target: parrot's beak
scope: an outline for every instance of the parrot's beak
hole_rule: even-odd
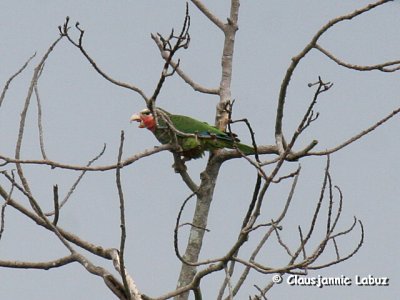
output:
[[[135,114],[131,116],[130,121],[131,122],[135,121],[136,122],[140,122],[139,128],[144,128],[145,126],[140,116],[136,114]]]

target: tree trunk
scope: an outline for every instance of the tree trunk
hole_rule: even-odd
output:
[[[197,198],[195,210],[192,224],[195,225],[191,227],[187,248],[183,257],[186,260],[190,262],[197,262],[202,246],[205,230],[204,230],[207,226],[208,217],[212,199],[220,167],[222,162],[211,155],[205,171],[201,173],[201,184],[197,193]],[[191,283],[196,273],[196,267],[188,265],[183,263],[178,281],[178,288]],[[175,297],[176,300],[187,300],[190,292]]]
[[[207,224],[208,216],[219,171],[222,161],[218,159],[218,155],[211,155],[206,168],[201,174],[201,182],[197,196],[196,206],[193,219],[188,242],[184,257],[188,262],[197,262],[202,246],[205,230]],[[229,114],[227,110],[227,106],[232,99],[231,93],[232,65],[236,32],[238,29],[238,19],[240,0],[231,0],[231,4],[230,15],[226,24],[218,26],[223,32],[225,36],[222,58],[221,59],[221,77],[219,93],[220,100],[216,108],[216,117],[215,126],[224,131],[229,120]],[[196,268],[183,263],[178,281],[178,287],[182,287],[191,283],[196,273]],[[189,291],[174,298],[177,300],[187,300],[189,296]],[[203,13],[208,17],[212,13],[205,8],[199,7],[199,3],[195,3]],[[218,24],[223,24],[219,19]],[[213,16],[214,22],[217,17]]]

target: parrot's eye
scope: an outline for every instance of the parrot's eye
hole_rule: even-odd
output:
[[[148,110],[145,110],[140,113],[147,116],[151,114],[152,113]]]

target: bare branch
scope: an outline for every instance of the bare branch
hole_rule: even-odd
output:
[[[286,215],[294,195],[294,193],[298,180],[300,173],[300,165],[296,176],[294,177],[290,192],[286,200],[285,205],[283,209],[277,219],[273,222],[277,225],[284,219]],[[250,256],[249,261],[254,261],[258,254],[269,238],[274,231],[271,223],[266,224],[261,224],[252,228],[252,230],[255,230],[262,226],[271,226],[267,232],[264,235]],[[246,267],[236,284],[233,290],[233,294],[236,295],[246,279],[250,271],[251,267],[247,266]]]
[[[284,106],[285,103],[287,90],[292,76],[297,66],[302,59],[316,46],[318,41],[322,35],[335,25],[343,21],[352,19],[379,6],[392,1],[390,0],[381,0],[366,6],[351,13],[335,18],[331,20],[327,23],[315,34],[311,40],[300,53],[296,56],[292,58],[292,62],[287,70],[281,85],[280,91],[278,99],[278,104],[276,118],[275,131],[276,143],[282,147],[284,146],[284,139],[282,129]]]
[[[264,237],[260,247],[267,239],[274,230],[277,234],[278,242],[283,246],[291,258],[288,264],[284,267],[272,268],[255,262],[253,257],[248,261],[241,259],[236,256],[232,257],[233,260],[246,266],[245,270],[240,278],[233,291],[235,295],[246,278],[248,273],[251,269],[264,274],[276,273],[305,274],[310,269],[318,269],[342,262],[344,260],[348,259],[358,252],[363,242],[364,232],[360,221],[361,231],[361,239],[359,243],[351,253],[341,259],[339,253],[339,249],[335,239],[339,236],[345,235],[351,232],[355,227],[356,223],[356,219],[352,226],[348,229],[335,234],[333,232],[341,212],[342,202],[342,195],[339,188],[340,201],[338,211],[333,223],[331,215],[333,210],[332,207],[333,201],[332,186],[329,171],[329,157],[328,157],[326,170],[325,171],[324,182],[321,189],[320,195],[307,236],[304,238],[302,232],[299,226],[300,236],[300,245],[296,252],[293,254],[285,243],[281,239],[277,231],[277,223],[270,222],[271,227]],[[329,203],[327,221],[327,228],[326,236],[312,253],[313,254],[307,256],[305,250],[305,246],[309,240],[315,228],[317,216],[319,215],[322,201],[327,185],[329,190]],[[333,244],[337,258],[330,262],[320,265],[313,264],[323,252],[329,240],[333,240]],[[303,261],[295,263],[300,253],[303,253]],[[267,285],[267,291],[272,285]],[[258,253],[255,250],[255,255]]]
[[[219,89],[217,88],[208,88],[201,85],[197,83],[188,75],[183,71],[181,66],[177,64],[174,60],[170,59],[170,64],[172,67],[176,72],[188,85],[192,87],[195,91],[203,93],[210,94],[218,95],[219,93]],[[159,36],[152,34],[151,33],[151,37],[154,41],[158,47],[160,51],[160,53],[163,59],[166,60],[169,58],[169,52],[165,51],[163,48],[163,44]]]
[[[12,268],[19,269],[37,269],[48,270],[53,268],[57,268],[77,261],[74,254],[70,254],[72,255],[65,256],[65,257],[54,260],[45,262],[35,262],[13,261],[6,261],[0,260],[0,267]]]
[[[5,228],[5,212],[7,205],[8,205],[12,195],[14,188],[15,185],[12,182],[11,186],[10,191],[5,199],[5,201],[3,205],[1,206],[0,221],[0,242]],[[12,177],[14,180],[14,174],[12,171]]]
[[[118,153],[118,159],[117,164],[118,166],[116,170],[116,184],[118,192],[119,199],[120,205],[120,225],[121,233],[120,237],[119,260],[119,267],[125,290],[125,294],[127,295],[127,299],[130,300],[132,299],[132,297],[127,280],[126,269],[125,271],[124,255],[126,235],[125,211],[124,198],[121,181],[121,177],[120,170],[121,170],[120,165],[123,152],[124,136],[124,131],[121,131],[119,152]]]
[[[137,300],[148,299],[148,297],[144,297],[146,296],[140,294],[139,290],[137,288],[135,283],[131,277],[126,271],[126,268],[124,271],[126,278],[126,282],[128,289],[129,293],[128,296],[133,300]],[[119,251],[116,249],[112,249],[114,250],[110,252],[115,269],[122,275],[120,257]],[[126,293],[126,288],[124,294],[124,300]]]
[[[58,232],[69,241],[84,249],[93,254],[107,259],[112,259],[109,253],[110,249],[105,249],[101,246],[90,243],[67,231],[57,226]],[[12,198],[9,195],[0,185],[0,195],[4,200],[8,199],[8,205],[14,208],[33,221],[37,224],[49,230],[52,230],[52,226],[47,223],[40,217],[20,204]],[[16,183],[14,187],[18,187]]]
[[[104,281],[107,286],[118,298],[122,300],[126,300],[126,296],[124,293],[123,285],[110,273],[105,269],[99,266],[97,266],[92,263],[86,258],[82,255],[78,253],[75,253],[74,256],[76,257],[76,261],[80,263],[88,272],[94,275],[101,277]],[[136,300],[138,299],[133,299]]]
[[[188,173],[187,174],[187,169],[185,165],[183,160],[181,158],[179,153],[173,152],[174,159],[174,163],[173,167],[175,171],[175,172],[180,174],[182,179],[189,189],[194,193],[198,192],[199,187],[192,179]]]
[[[256,285],[253,286],[258,290],[260,294],[259,294],[260,296],[255,296],[253,299],[256,300],[261,300],[261,298],[259,297],[262,297],[263,300],[267,300],[266,294],[269,290],[269,289],[275,284],[271,281],[266,287],[261,289],[261,288]],[[250,296],[249,298],[251,300],[252,300]]]
[[[67,202],[70,198],[73,193],[81,180],[87,171],[88,170],[83,170],[81,174],[79,175],[77,179],[73,184],[65,197],[60,204],[57,204],[58,210],[62,208]],[[90,160],[86,166],[87,167],[89,167],[97,160],[103,155],[106,149],[106,144],[104,144],[103,148],[99,154],[91,160]],[[52,212],[47,213],[44,215],[49,216],[50,216],[57,213],[57,209],[55,206],[55,210]]]
[[[33,91],[41,72],[43,65],[47,59],[50,54],[58,43],[63,37],[61,36],[53,42],[44,55],[39,63],[35,68],[28,91],[23,109],[20,115],[20,119],[18,136],[15,149],[15,159],[19,161],[21,151],[22,143],[25,127],[26,118],[31,98]],[[16,163],[17,172],[20,178],[25,190],[30,194],[30,190],[29,185],[24,175],[21,165],[18,163]],[[32,208],[37,209],[35,203],[31,202]]]
[[[360,249],[363,244],[364,240],[364,228],[362,223],[359,219],[358,222],[359,226],[360,224],[361,234],[360,241],[354,250],[346,256],[339,259],[336,259],[331,262],[325,264],[314,266],[309,266],[308,269],[313,270],[315,270],[329,267],[330,266],[334,265],[349,259],[357,253]],[[347,234],[349,232],[355,227],[355,225],[351,225],[353,226],[348,230],[340,233],[331,237],[332,239],[339,235]],[[336,251],[337,256],[338,255],[338,251]]]
[[[332,60],[337,63],[337,64],[346,68],[358,71],[370,71],[375,70],[383,72],[394,72],[399,70],[400,68],[400,60],[391,61],[379,64],[373,65],[358,65],[347,63],[339,59],[327,50],[321,47],[321,46],[317,44],[313,47],[318,50]]]
[[[0,196],[8,200],[9,205],[15,208],[34,221],[39,225],[53,232],[65,247],[69,250],[75,261],[79,262],[87,271],[95,275],[100,276],[104,279],[108,287],[117,295],[122,299],[124,299],[119,292],[121,289],[121,284],[106,270],[93,264],[81,254],[77,253],[69,243],[68,240],[95,254],[100,254],[104,250],[100,247],[92,245],[67,232],[56,226],[51,222],[47,218],[43,213],[40,207],[37,203],[35,199],[31,199],[31,195],[27,193],[26,195],[34,207],[36,214],[29,211],[13,200],[4,190],[0,185]],[[111,251],[105,252],[104,258],[111,259]],[[64,260],[61,262],[68,262],[68,260]],[[16,183],[14,183],[16,187],[18,187]],[[35,264],[31,264],[33,267]]]
[[[65,164],[50,160],[39,160],[29,159],[25,160],[21,159],[15,159],[1,155],[0,156],[0,160],[4,161],[0,166],[4,166],[10,163],[21,164],[30,164],[45,165],[50,166],[53,168],[57,168],[73,170],[78,171],[106,171],[113,170],[117,168],[117,164],[113,164],[109,165],[95,167],[76,165]],[[150,156],[156,153],[167,150],[172,150],[175,146],[167,144],[145,150],[130,157],[126,159],[121,162],[121,168],[125,167],[131,164],[144,157]]]
[[[271,222],[272,224],[272,228],[273,228],[275,233],[278,240],[278,242],[285,250],[290,257],[293,258],[293,254],[291,252],[289,248],[282,240],[278,231],[278,225],[277,227],[273,221]]]
[[[47,159],[47,155],[46,154],[43,134],[42,117],[42,109],[40,97],[39,92],[37,85],[37,81],[34,86],[34,91],[36,98],[37,102],[38,114],[38,118],[37,123],[38,121],[39,139],[40,149],[41,151],[42,157],[45,161]],[[42,67],[42,71],[41,69],[40,74],[42,73],[43,69]],[[39,74],[38,78],[40,76]]]
[[[27,191],[17,183],[15,182],[14,178],[10,176],[5,172],[2,172],[4,176],[27,197],[32,208],[36,214],[33,214],[36,217],[42,222],[44,227],[53,232],[63,245],[74,255],[75,251],[63,235],[58,229],[44,214],[40,206],[36,200],[31,193]],[[0,185],[0,194],[4,199],[8,199],[7,201],[11,206],[15,207],[14,202],[10,196],[3,190]],[[25,216],[27,214],[24,212]],[[36,221],[35,219],[36,223],[39,223]]]
[[[336,260],[339,260],[340,258],[340,256],[338,246],[335,238],[333,238],[332,241],[333,242],[336,255]]]
[[[113,292],[119,295],[115,289],[110,285],[109,281],[111,277],[113,283],[119,287],[117,290],[120,289],[120,285],[116,279],[114,279],[112,275],[104,269],[100,267],[94,265],[86,258],[82,255],[76,252],[73,248],[68,242],[64,232],[63,232],[51,222],[47,218],[43,213],[41,209],[36,200],[32,197],[31,193],[25,191],[25,195],[29,198],[29,201],[36,214],[30,212],[20,206],[8,196],[6,192],[0,187],[0,194],[3,198],[7,198],[10,205],[16,208],[26,215],[34,220],[37,224],[42,226],[53,232],[61,242],[70,252],[74,256],[75,260],[81,264],[87,271],[95,275],[103,277],[109,284],[107,284]],[[16,187],[18,187],[16,183],[13,181]],[[8,177],[6,175],[7,179],[13,179]]]
[[[261,186],[261,182],[262,176],[258,172],[256,182],[254,188],[252,197],[248,207],[247,212],[243,220],[242,225],[242,229],[246,228],[250,228],[250,226],[248,226],[250,219],[254,210],[258,199],[260,194]]]
[[[277,179],[272,181],[274,183],[279,183],[283,180],[294,177],[299,174],[300,169],[301,169],[299,165],[298,169],[295,169],[297,170],[286,175],[282,176]]]
[[[53,225],[56,227],[59,219],[59,213],[60,207],[59,202],[58,185],[54,185],[53,187],[53,191],[54,207],[54,214]]]
[[[232,150],[226,149],[223,149],[219,150],[218,155],[221,160],[225,161],[236,158],[241,158],[244,156],[236,149]],[[258,145],[257,147],[257,151],[259,155],[264,154],[274,154],[279,155],[279,150],[277,146],[275,145]],[[277,159],[272,162],[276,162],[280,159],[278,157]],[[265,161],[264,163],[263,161],[262,165],[266,165]],[[0,158],[1,160],[1,156],[0,154]]]
[[[194,196],[197,194],[193,193],[188,197],[187,197],[183,203],[182,204],[177,217],[174,232],[174,247],[175,253],[179,260],[184,263],[186,264],[190,264],[190,262],[186,261],[180,253],[179,248],[178,235],[178,231],[180,227],[180,222],[181,216],[183,212],[184,208],[189,200]]]
[[[328,91],[333,85],[333,83],[327,82],[322,81],[320,76],[317,82],[309,85],[310,88],[315,85],[319,85],[315,92],[313,98],[296,130],[293,134],[289,144],[287,144],[285,140],[281,134],[277,139],[276,147],[280,155],[281,156],[271,161],[267,161],[260,164],[262,166],[263,166],[277,162],[283,163],[282,159],[290,161],[295,161],[304,156],[305,156],[317,145],[318,141],[314,140],[311,143],[301,150],[297,152],[293,152],[292,149],[295,143],[302,132],[315,120],[313,109],[316,104],[318,99],[321,94]]]
[[[315,228],[316,221],[318,217],[324,197],[326,187],[328,183],[329,174],[330,160],[329,156],[328,155],[327,159],[324,177],[323,182],[320,193],[319,199],[316,206],[308,232],[304,239],[302,239],[302,243],[296,252],[293,257],[298,257],[298,256],[301,251],[305,251],[304,247],[307,243],[311,237],[312,234]]]
[[[0,108],[5,98],[5,95],[9,87],[9,86],[13,80],[14,79],[20,74],[21,74],[26,67],[27,67],[30,62],[36,55],[36,53],[34,53],[24,64],[21,68],[8,79],[4,87],[0,96]]]
[[[225,26],[223,22],[214,14],[199,0],[191,0],[191,1],[204,15],[220,29],[223,31],[225,31]]]
[[[246,118],[238,120],[233,121],[232,119],[233,105],[235,100],[231,101],[226,102],[226,110],[228,114],[229,121],[227,125],[228,129],[228,133],[231,137],[234,142],[233,146],[242,157],[246,159],[249,163],[255,167],[260,175],[265,179],[267,179],[267,175],[261,167],[261,163],[259,158],[258,147],[255,138],[255,134],[250,123]],[[250,133],[252,144],[254,151],[255,161],[254,161],[248,157],[237,147],[235,135],[232,131],[231,126],[231,124],[236,123],[238,122],[244,122],[246,125]]]
[[[307,254],[306,252],[304,238],[303,233],[301,227],[302,226],[298,226],[298,228],[300,240],[303,256],[303,260],[306,260]]]
[[[115,85],[131,90],[137,93],[148,103],[149,99],[141,89],[134,85],[116,80],[104,72],[98,65],[95,61],[88,53],[83,46],[83,42],[84,30],[79,27],[80,24],[77,22],[75,27],[80,33],[79,37],[78,42],[74,41],[69,34],[70,27],[69,26],[69,17],[67,17],[65,22],[63,26],[59,26],[61,36],[65,36],[71,44],[78,48],[80,51],[96,71],[98,73],[104,78],[108,81]]]
[[[306,155],[326,155],[331,154],[340,150],[358,140],[376,129],[389,120],[395,116],[400,112],[400,108],[397,108],[397,109],[393,111],[388,115],[380,120],[376,123],[370,127],[362,131],[358,134],[354,136],[337,146],[333,148],[324,151],[312,152],[307,153]]]
[[[281,150],[279,144],[277,144],[280,156],[274,168],[267,179],[258,196],[257,202],[254,210],[248,224],[246,225],[247,229],[251,229],[260,214],[261,208],[263,202],[264,196],[271,183],[281,168],[283,164],[288,158],[295,143],[297,139],[303,131],[312,113],[313,108],[317,101],[319,95],[324,92],[328,91],[332,86],[332,84],[323,82],[320,76],[318,82],[318,87],[314,95],[313,99],[308,108],[296,130],[293,135],[289,144],[284,143],[280,146],[285,146]]]
[[[227,299],[231,300],[234,297],[232,288],[231,279],[231,274],[228,269],[226,265],[224,266],[225,276],[225,281],[227,282],[228,290],[228,295]]]
[[[167,53],[161,76],[152,96],[147,104],[148,108],[152,111],[154,110],[154,104],[160,92],[166,78],[173,75],[179,66],[179,59],[175,66],[171,65],[171,61],[177,51],[183,48],[185,49],[189,46],[190,38],[189,32],[190,26],[190,18],[188,5],[186,2],[186,13],[183,25],[179,36],[175,36],[173,30],[168,38],[165,38],[158,34],[158,38],[162,43],[162,53],[165,52]],[[168,72],[170,64],[172,67],[172,71]],[[174,42],[174,45],[171,43]]]
[[[232,99],[231,91],[232,71],[234,52],[235,39],[236,33],[238,29],[238,23],[239,7],[240,5],[239,0],[232,0],[231,2],[230,17],[227,24],[224,25],[224,33],[225,37],[224,42],[221,61],[221,68],[220,95],[220,100],[216,108],[216,113],[215,124],[217,128],[224,131],[229,121],[229,113],[227,110],[228,105]]]
[[[332,214],[333,200],[332,186],[332,182],[330,174],[328,174],[329,193],[329,206],[328,210],[327,223],[326,234],[328,235],[332,232],[331,221]]]

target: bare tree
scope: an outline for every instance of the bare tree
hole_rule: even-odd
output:
[[[161,67],[160,77],[150,97],[135,84],[120,81],[108,75],[85,48],[85,32],[78,22],[72,27],[69,18],[59,27],[60,35],[50,46],[35,67],[20,116],[16,148],[13,156],[3,154],[0,147],[0,164],[3,180],[0,186],[0,194],[4,201],[1,208],[0,240],[7,228],[5,221],[8,207],[16,210],[56,236],[70,254],[54,260],[38,262],[26,261],[0,260],[0,266],[8,268],[43,269],[59,268],[74,262],[81,264],[89,273],[101,277],[118,299],[188,299],[191,292],[195,299],[202,299],[202,280],[215,272],[224,273],[224,279],[217,294],[217,299],[233,299],[247,280],[250,272],[279,275],[264,286],[255,286],[249,299],[266,299],[266,293],[287,274],[305,275],[314,270],[323,269],[342,262],[354,256],[363,244],[364,232],[362,221],[355,218],[348,228],[339,228],[344,196],[340,188],[334,185],[330,170],[330,155],[355,142],[377,128],[400,112],[399,107],[364,130],[330,149],[315,150],[318,143],[315,139],[301,149],[297,149],[303,133],[318,121],[319,115],[315,110],[316,103],[332,88],[333,84],[316,75],[316,82],[308,84],[313,94],[297,128],[288,135],[283,132],[286,96],[294,73],[300,62],[312,52],[318,51],[341,67],[356,71],[394,72],[400,69],[400,60],[390,61],[372,65],[356,65],[342,60],[321,45],[320,38],[341,22],[354,19],[391,1],[377,1],[359,9],[331,20],[321,27],[299,53],[293,57],[281,83],[277,104],[275,127],[275,143],[271,145],[259,145],[249,120],[233,120],[234,104],[231,86],[233,71],[235,36],[238,29],[240,0],[231,0],[229,15],[226,22],[220,19],[200,0],[191,0],[192,4],[224,35],[220,72],[220,84],[215,88],[206,87],[195,81],[183,69],[177,56],[190,45],[190,15],[188,4],[182,27],[177,34],[173,29],[167,37],[157,33],[151,36],[159,50],[164,63]],[[43,135],[39,80],[45,69],[45,65],[54,48],[59,46],[60,40],[66,40],[77,49],[98,73],[107,81],[138,94],[152,112],[164,118],[174,139],[173,143],[146,150],[124,159],[124,132],[121,132],[118,156],[111,165],[95,165],[96,161],[103,155],[105,148],[85,165],[73,165],[50,159],[47,155]],[[130,238],[126,231],[126,214],[121,171],[142,158],[154,155],[163,151],[171,151],[174,159],[174,167],[191,193],[183,202],[177,215],[174,233],[174,249],[181,268],[176,288],[162,295],[152,296],[143,294],[134,282],[135,274],[126,269],[125,241]],[[206,166],[200,175],[200,182],[196,182],[187,171],[187,163],[180,158],[176,135],[181,134],[157,107],[157,100],[161,90],[171,76],[178,76],[197,92],[219,96],[219,100],[216,107],[215,126],[231,134],[233,123],[244,122],[249,130],[255,152],[255,156],[247,156],[238,149],[219,149],[210,153]],[[86,172],[114,172],[120,208],[120,245],[115,248],[107,248],[92,243],[60,227],[57,223],[65,205]],[[248,200],[247,210],[237,222],[241,225],[235,241],[227,246],[225,254],[199,261],[205,235],[208,231],[207,223],[221,166],[231,159],[245,159],[254,170],[255,181],[252,198]],[[319,195],[315,195],[315,207],[307,229],[300,225],[292,235],[298,236],[297,246],[289,245],[282,236],[282,232],[287,229],[282,224],[292,203],[298,179],[301,174],[300,163],[285,175],[283,166],[293,167],[292,162],[301,162],[304,157],[314,157],[318,159],[322,156],[326,163]],[[57,184],[53,188],[54,210],[46,213],[41,205],[42,201],[32,191],[30,182],[24,171],[25,166],[45,165],[68,172],[74,171],[80,174],[64,199],[60,199]],[[33,99],[37,102],[37,120],[41,158],[22,158],[21,154],[26,126],[27,113]],[[290,181],[290,188],[282,204],[280,213],[269,219],[263,215],[262,209],[272,186],[280,184],[285,181]],[[275,241],[287,256],[287,263],[276,266],[270,266],[258,260],[259,253],[268,246],[266,241]],[[348,253],[342,253],[341,244],[349,233],[358,230],[359,240],[354,242],[353,250]],[[34,60],[34,55],[6,82],[0,97],[0,109],[11,83]],[[191,222],[183,222],[181,217],[189,201],[195,201],[195,208]],[[261,237],[256,245],[251,245],[251,255],[247,257],[242,253],[250,238],[261,232]],[[112,261],[114,270],[108,270],[92,262],[91,256]],[[180,237],[180,229],[185,226],[190,226],[190,233],[186,244]],[[335,255],[328,260],[321,255],[329,248]],[[316,231],[324,233],[317,243],[314,235]],[[24,198],[29,205],[22,205]]]

